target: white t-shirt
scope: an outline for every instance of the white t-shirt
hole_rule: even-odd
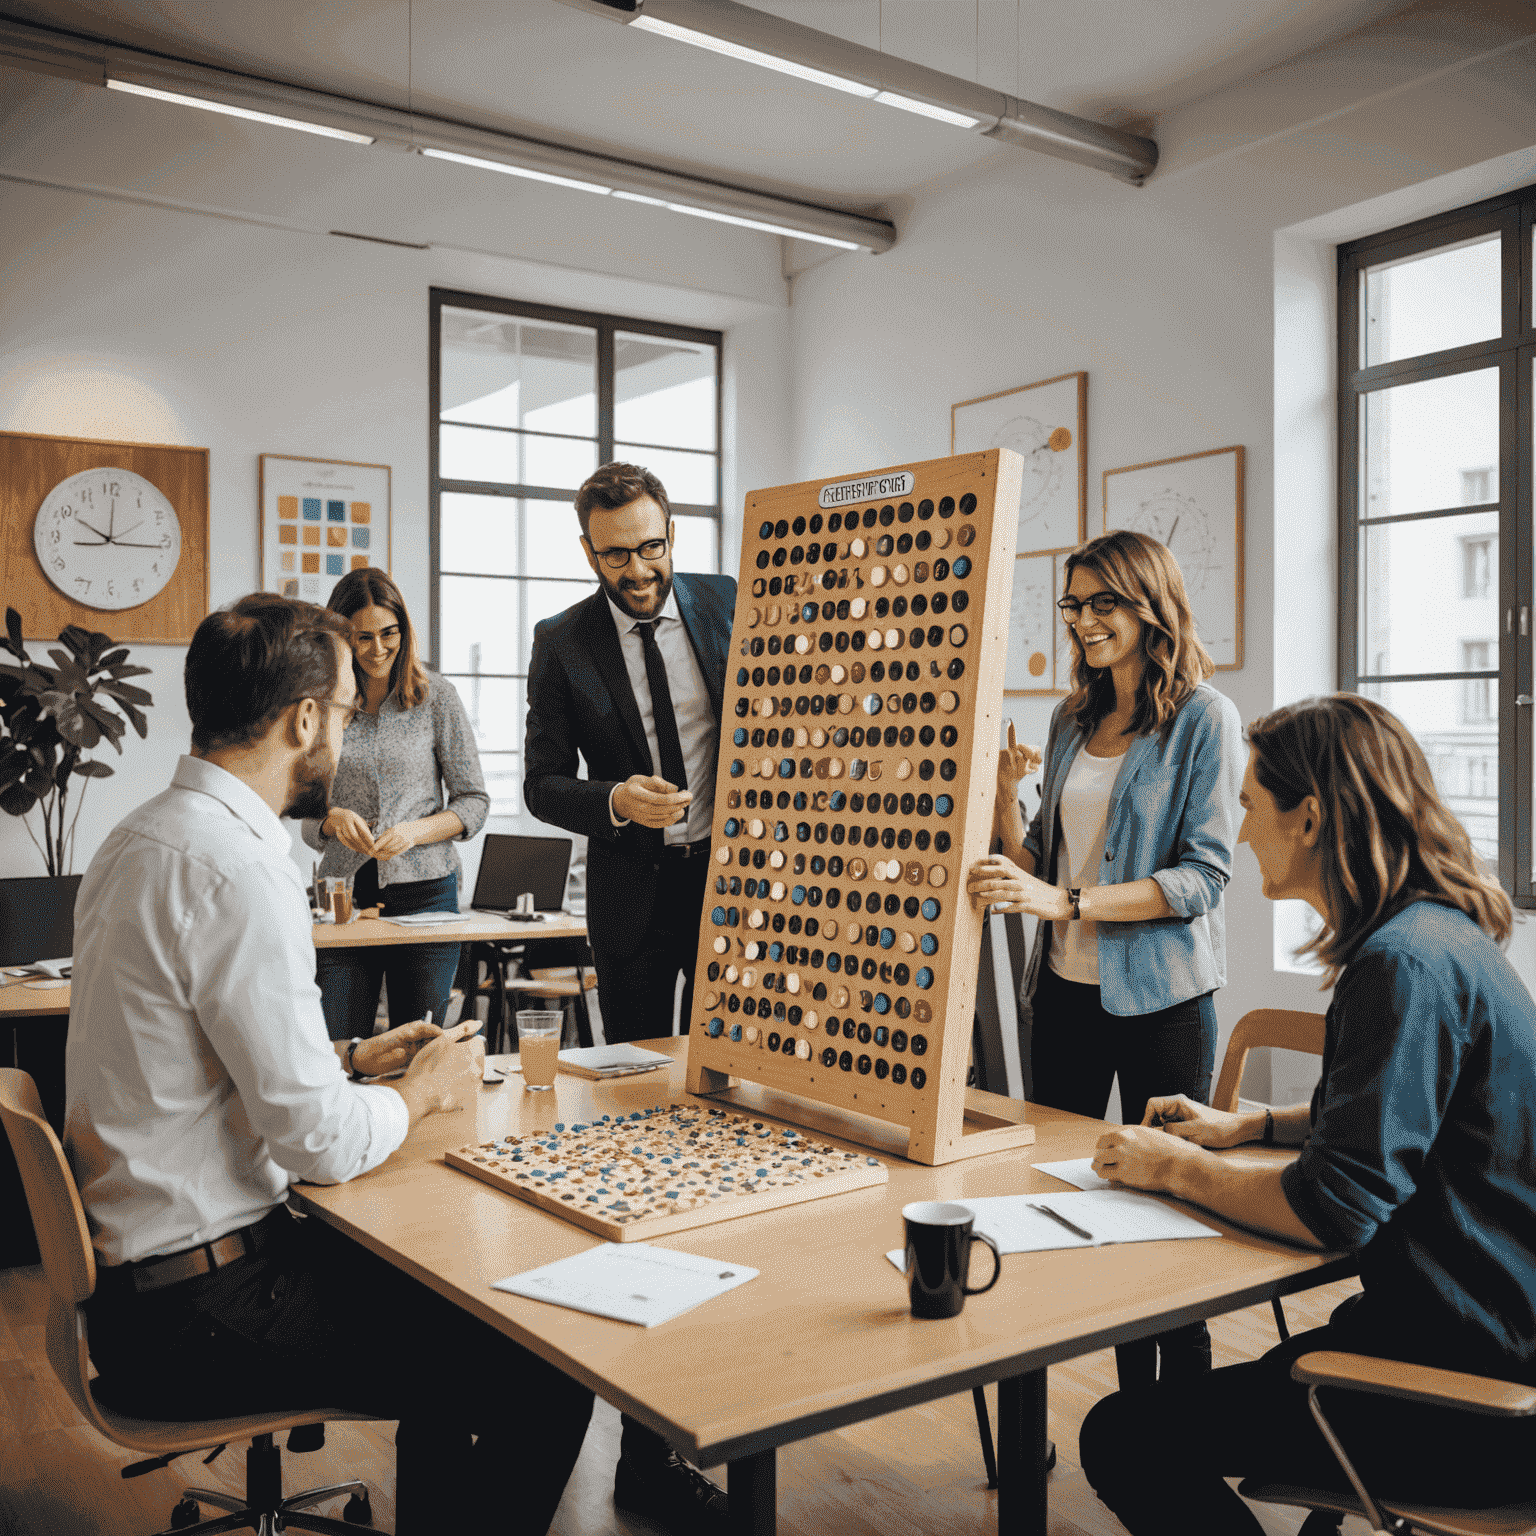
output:
[[[1063,889],[1096,887],[1099,867],[1104,858],[1109,801],[1124,755],[1107,758],[1091,756],[1086,749],[1079,751],[1066,779],[1058,812],[1061,831],[1061,851],[1057,871],[1057,886]],[[1073,983],[1098,986],[1097,923],[1084,919],[1053,924],[1048,964],[1056,974]]]

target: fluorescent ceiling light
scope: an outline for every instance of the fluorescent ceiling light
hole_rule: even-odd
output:
[[[253,121],[284,127],[316,135],[369,146],[375,142],[374,137],[316,123],[230,105],[219,101],[160,90],[116,79],[108,79],[105,84],[111,89]]]
[[[667,209],[670,205],[666,199],[629,192],[617,188],[611,195],[618,199]]]
[[[877,103],[892,106],[948,124],[967,129],[975,128],[981,119],[887,91],[883,91],[874,97]]]
[[[632,27],[696,46],[734,59],[768,68],[803,80],[867,99],[876,97],[877,88],[717,37],[659,19],[641,15],[628,24]]]
[[[771,233],[812,241],[845,250],[856,250],[861,248],[857,243],[829,236],[797,229],[760,220],[677,203],[667,203],[667,207],[674,212]]]
[[[423,156],[597,194],[608,195],[613,190],[606,186],[588,181],[534,170],[502,162],[434,148],[423,148],[419,151]]]

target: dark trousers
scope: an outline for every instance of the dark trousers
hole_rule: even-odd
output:
[[[1153,1013],[1122,1017],[1104,1011],[1098,987],[1068,982],[1042,963],[1033,1002],[1031,1056],[1033,1101],[1092,1118],[1103,1119],[1115,1077],[1119,1079],[1123,1123],[1140,1124],[1149,1098],[1182,1093],[1199,1103],[1209,1102],[1217,1032],[1213,994],[1206,994]],[[1159,1354],[1163,1379],[1183,1375],[1203,1376],[1211,1370],[1211,1343],[1206,1325],[1199,1323],[1115,1349],[1121,1389],[1152,1381],[1159,1373]]]
[[[328,1034],[333,1041],[372,1035],[382,983],[387,981],[390,1027],[422,1019],[430,1009],[434,1022],[443,1022],[462,947],[457,943],[403,944],[317,950],[316,972]],[[354,907],[365,908],[380,903],[382,916],[427,911],[458,911],[456,874],[430,880],[377,886],[378,863],[369,859],[354,878]]]
[[[392,1266],[314,1219],[298,1221],[280,1207],[263,1227],[266,1246],[211,1273],[154,1291],[134,1293],[124,1271],[103,1268],[87,1309],[91,1357],[101,1372],[97,1394],[120,1410],[151,1417],[191,1419],[332,1404],[397,1419],[397,1529],[401,1536],[446,1531],[541,1533],[548,1527],[580,1450],[592,1407],[592,1392]]]
[[[1294,1336],[1255,1362],[1222,1368],[1201,1380],[1166,1381],[1118,1392],[1097,1404],[1081,1426],[1080,1465],[1096,1492],[1133,1536],[1261,1536],[1261,1525],[1223,1477],[1253,1477],[1349,1491],[1347,1481],[1311,1416],[1304,1387],[1289,1380],[1290,1363],[1309,1351],[1351,1348],[1331,1326]],[[1319,1402],[1369,1492],[1406,1501],[1479,1507],[1527,1499],[1536,1494],[1536,1421],[1496,1419],[1346,1391],[1324,1390]]]
[[[619,952],[608,935],[594,931],[589,934],[597,976],[604,1037],[610,1044],[671,1035],[674,993],[679,972],[685,977],[680,1030],[687,1034],[692,1003],[694,972],[705,893],[713,867],[706,846],[685,859],[676,853],[661,852],[652,917],[639,945],[628,953]]]

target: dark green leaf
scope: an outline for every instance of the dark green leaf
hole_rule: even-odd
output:
[[[38,802],[38,795],[22,785],[12,784],[0,791],[0,809],[13,816],[23,816],[29,813]]]
[[[18,751],[11,751],[0,757],[0,787],[19,781],[28,767],[30,760],[26,753]]]
[[[103,632],[89,632],[87,643],[89,658],[92,670],[99,664],[99,660],[103,653],[114,643],[110,637]]]
[[[102,656],[96,664],[96,668],[104,670],[114,667],[127,660],[130,653],[128,649],[124,647]]]
[[[23,641],[22,623],[18,611],[7,605],[6,614],[6,628],[7,634],[6,647],[22,661],[27,659]]]
[[[49,652],[50,657],[56,664],[57,685],[71,692],[89,690],[90,684],[85,671],[64,652],[56,649]]]
[[[138,704],[153,705],[152,695],[145,690],[132,685],[104,679],[98,685],[98,691],[120,701],[128,701]]]
[[[90,778],[104,778],[113,775],[114,769],[108,764],[95,760],[85,760],[76,765],[74,771],[78,775]]]
[[[141,739],[147,739],[147,721],[144,715],[133,704],[123,701],[122,708],[129,718]]]
[[[148,675],[152,672],[151,668],[135,665],[114,665],[110,670],[110,674],[115,680],[136,675]]]
[[[78,625],[68,625],[59,634],[59,641],[68,646],[75,656],[83,660],[89,653],[89,633]]]
[[[89,717],[120,753],[122,748],[118,744],[125,728],[125,723],[121,717],[103,707],[92,699],[81,697],[78,701],[82,714]],[[82,742],[82,746],[88,747],[95,744]]]
[[[51,772],[46,769],[39,769],[34,766],[25,776],[22,782],[34,795],[40,797],[50,792],[53,787]]]

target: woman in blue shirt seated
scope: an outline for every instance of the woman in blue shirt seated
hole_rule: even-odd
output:
[[[1167,1192],[1306,1247],[1356,1251],[1363,1289],[1336,1309],[1327,1327],[1294,1337],[1256,1362],[1217,1370],[1202,1382],[1119,1392],[1094,1407],[1081,1430],[1081,1465],[1101,1497],[1135,1536],[1175,1530],[1259,1535],[1261,1525],[1222,1479],[1238,1475],[1324,1486],[1348,1486],[1288,1370],[1299,1354],[1335,1349],[1536,1384],[1536,1004],[1500,951],[1512,928],[1512,905],[1437,795],[1425,757],[1403,724],[1371,699],[1343,694],[1282,708],[1252,726],[1240,838],[1253,848],[1268,898],[1307,900],[1325,925],[1311,945],[1333,986],[1320,1083],[1310,1104],[1271,1112],[1224,1114],[1181,1098],[1152,1099],[1144,1126],[1117,1130],[1099,1140],[1094,1170],[1129,1186]],[[1490,1418],[1359,1393],[1325,1393],[1324,1410],[1368,1489],[1389,1499],[1474,1506],[1518,1501],[1536,1495],[1536,1420]],[[1303,1145],[1298,1159],[1282,1168],[1236,1169],[1207,1150],[1255,1140]]]
[[[471,724],[454,685],[421,665],[404,597],[387,573],[371,567],[348,572],[335,586],[327,606],[352,622],[353,665],[362,708],[347,726],[326,817],[303,822],[304,841],[321,852],[320,877],[354,875],[354,907],[379,907],[383,916],[432,911],[457,912],[460,863],[452,842],[475,837],[486,820],[489,804]],[[462,950],[457,942],[321,949],[316,958],[327,1030],[333,1040],[371,1036],[382,983],[387,983],[390,1026],[420,1019],[428,1012],[441,1024]]]
[[[1204,683],[1215,667],[1198,639],[1179,566],[1165,546],[1135,531],[1118,530],[1084,544],[1066,559],[1067,590],[1059,605],[1072,636],[1074,689],[1053,715],[1044,760],[1041,805],[1026,833],[1018,799],[1018,782],[1041,763],[1033,749],[1012,745],[1000,755],[996,818],[1003,851],[973,865],[968,887],[973,900],[1041,919],[1022,993],[1031,1012],[1031,1097],[1039,1103],[1102,1120],[1117,1073],[1123,1120],[1139,1123],[1149,1097],[1182,1093],[1200,1102],[1209,1096],[1217,1033],[1213,991],[1225,983],[1223,890],[1230,875],[1243,751],[1240,719],[1233,703]],[[1155,1377],[1160,1349],[1163,1376],[1209,1372],[1210,1342],[1204,1323],[1117,1349],[1121,1386]]]

